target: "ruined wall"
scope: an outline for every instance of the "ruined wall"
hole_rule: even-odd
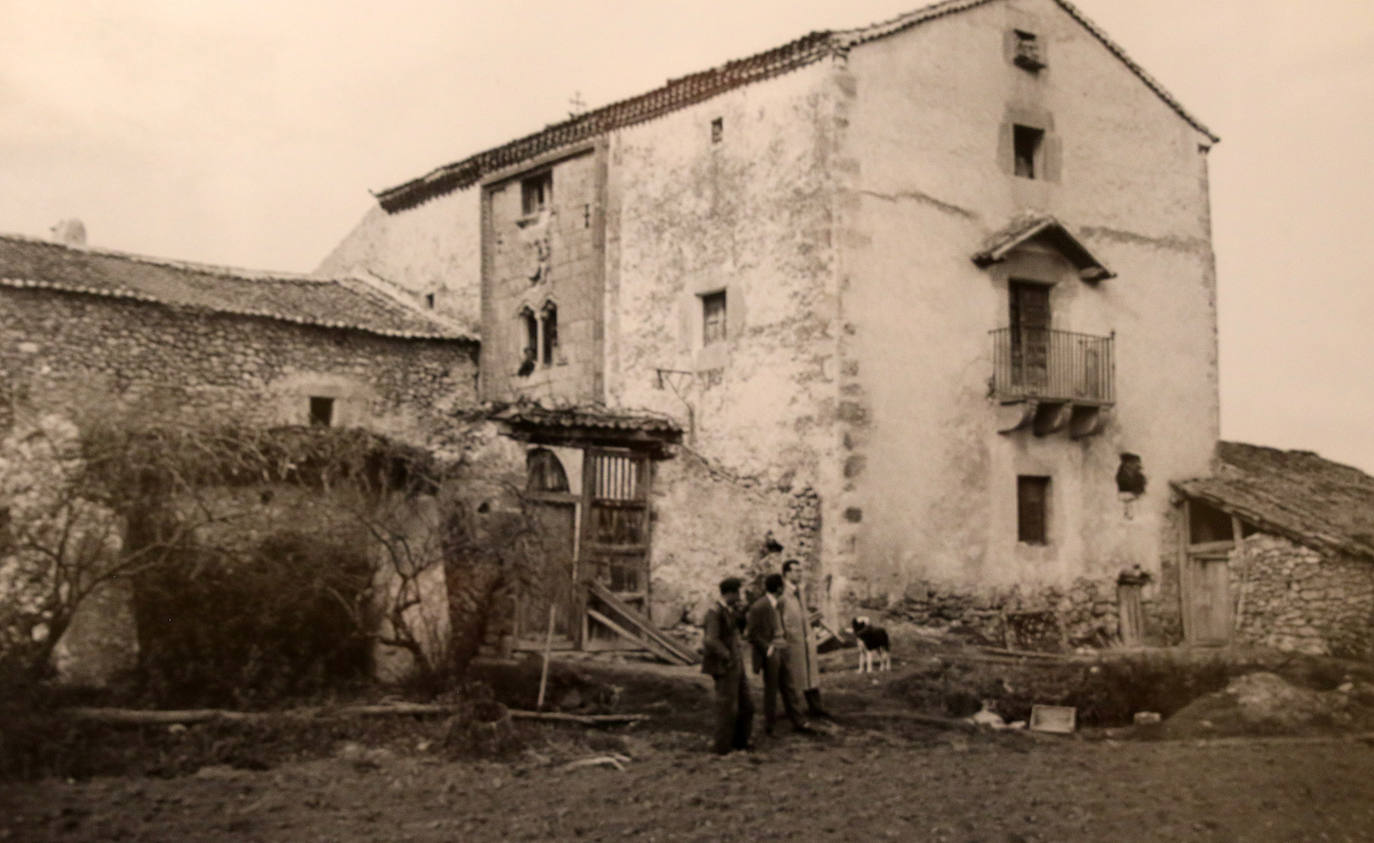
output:
[[[268,424],[307,424],[311,396],[334,398],[333,426],[359,426],[412,443],[423,443],[452,409],[475,404],[476,344],[450,341],[409,340],[121,300],[35,290],[6,290],[0,316],[0,367],[6,372],[9,397],[16,407],[47,407],[81,400],[93,407],[106,400],[169,411],[225,415]]]
[[[777,570],[784,558],[799,558],[815,570],[819,563],[819,520],[817,491],[809,487],[764,484],[755,479],[739,478],[692,451],[681,449],[678,458],[657,464],[655,473],[652,578],[652,609],[657,625],[668,628],[682,621],[699,626],[708,607],[718,596],[718,582],[727,576],[738,576],[750,583],[756,575]],[[766,548],[768,538],[782,546],[783,550],[769,555]],[[824,589],[823,580],[812,585]]]
[[[431,200],[419,206],[392,214],[375,205],[320,264],[315,273],[327,277],[355,276],[379,279],[412,293],[422,305],[433,294],[435,312],[453,319],[475,334],[480,322],[480,249],[479,222],[480,190],[473,187]]]
[[[1374,562],[1343,556],[1328,556],[1277,536],[1258,534],[1247,537],[1241,546],[1232,552],[1229,563],[1231,588],[1238,620],[1237,638],[1243,642],[1282,650],[1350,658],[1368,658],[1374,654]]]
[[[601,277],[604,269],[598,155],[590,150],[578,154],[541,164],[485,187],[482,238],[483,267],[482,300],[482,396],[489,400],[508,400],[524,395],[551,405],[601,401]],[[530,209],[536,191],[544,204]]]
[[[1170,480],[1205,474],[1218,432],[1215,291],[1202,137],[1085,29],[1049,0],[985,4],[855,48],[833,80],[844,130],[834,169],[841,176],[838,229],[843,300],[846,465],[852,482],[843,510],[854,519],[858,553],[846,571],[846,589],[857,599],[904,595],[909,584],[925,582],[938,589],[1069,589],[1081,579],[1110,584],[1120,570],[1137,564],[1159,577]],[[1027,430],[1001,436],[1020,412],[989,400],[993,330],[1009,324],[1008,267],[978,268],[970,261],[987,236],[1025,210],[1054,214],[1119,276],[1096,284],[1083,283],[1054,252],[1030,250],[1027,258],[1051,283],[1052,328],[1105,336],[1115,332],[1116,403],[1101,434],[1074,441],[1064,431],[1038,439]],[[1041,121],[1054,166],[1037,181],[1013,176],[1004,158],[1010,122]],[[1050,476],[1048,544],[1017,542],[1017,475]],[[1004,41],[1013,27],[1034,31],[1047,49],[1049,66],[1034,76],[1008,62]],[[1128,508],[1118,497],[1114,477],[1123,450],[1142,455],[1150,488]]]
[[[824,63],[737,90],[619,133],[610,138],[607,195],[606,392],[609,405],[671,413],[688,431],[687,444],[729,474],[746,479],[758,489],[812,490],[819,496],[816,519],[827,525],[833,518],[828,490],[837,457],[834,256],[828,160],[833,123]],[[720,577],[683,555],[697,553],[717,566],[740,564],[743,550],[736,535],[697,530],[677,534],[661,523],[654,536],[655,575],[692,580],[697,590],[712,587]],[[672,519],[682,503],[710,501],[712,483],[678,491],[673,484],[700,482],[697,474],[671,462],[661,466],[659,518]],[[708,342],[702,295],[725,293],[725,337]],[[815,553],[807,553],[812,578],[821,578],[820,559],[828,552],[820,526]],[[759,504],[761,523],[777,518],[777,506]],[[719,511],[730,525],[741,516]],[[694,574],[667,573],[677,565]],[[750,526],[751,542],[763,538]]]

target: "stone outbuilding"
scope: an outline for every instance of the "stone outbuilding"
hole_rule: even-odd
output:
[[[1223,440],[1217,447],[1218,468],[1209,476],[1174,483],[1181,512],[1179,562],[1183,631],[1188,641],[1201,644],[1241,643],[1299,652],[1351,658],[1374,657],[1374,477],[1306,451],[1288,451]]]
[[[0,440],[54,418],[123,412],[164,420],[180,417],[260,425],[316,425],[367,429],[413,445],[437,447],[457,411],[471,410],[475,401],[478,342],[467,330],[425,312],[422,304],[363,280],[269,273],[150,257],[4,234],[0,247]],[[58,668],[67,680],[98,683],[130,663],[137,651],[128,583],[115,578],[85,600],[57,649]],[[260,522],[265,526],[293,489],[262,495]],[[8,516],[10,500],[0,500],[0,516]]]
[[[63,409],[74,402],[233,417],[262,424],[314,424],[365,428],[420,445],[426,441],[447,409],[474,405],[478,342],[469,332],[363,280],[261,272],[185,262],[0,234],[0,402],[0,427],[9,426],[17,412]]]
[[[1168,483],[1206,474],[1218,434],[1216,302],[1206,157],[1218,138],[1068,0],[946,0],[871,26],[816,33],[567,119],[377,192],[377,204],[320,265],[322,274],[383,278],[481,330],[480,399],[673,420],[682,441],[604,451],[604,442],[526,439],[531,467],[558,464],[566,475],[654,476],[652,485],[620,488],[650,496],[640,571],[615,586],[661,621],[692,617],[717,581],[795,556],[803,560],[812,594],[836,622],[858,605],[900,609],[931,623],[971,625],[989,640],[1025,644],[1012,627],[1036,626],[1058,646],[1111,641],[1118,633],[1118,578],[1123,569],[1152,575],[1141,605],[1162,608],[1162,573],[1176,552]],[[586,534],[571,531],[566,577],[585,570]]]

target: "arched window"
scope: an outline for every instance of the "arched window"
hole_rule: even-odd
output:
[[[569,486],[566,474],[556,455],[547,448],[534,448],[527,453],[527,492],[533,493],[544,492],[569,492]]]
[[[538,358],[539,344],[539,327],[538,322],[532,309],[526,307],[521,310],[519,319],[523,322],[525,343],[521,353],[521,363],[517,373],[522,376],[528,376],[533,372]]]
[[[542,358],[544,366],[550,366],[554,364],[558,346],[558,325],[557,306],[551,301],[547,301],[541,310],[543,325],[543,354]]]

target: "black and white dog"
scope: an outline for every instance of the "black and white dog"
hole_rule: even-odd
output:
[[[891,671],[890,638],[885,628],[871,625],[868,617],[863,616],[852,619],[852,627],[858,641],[859,653],[859,661],[858,672],[862,673],[877,670]],[[876,655],[877,666],[873,663]]]

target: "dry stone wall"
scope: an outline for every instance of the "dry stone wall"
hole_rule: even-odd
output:
[[[1230,561],[1231,589],[1239,618],[1238,637],[1244,642],[1289,651],[1365,659],[1374,653],[1374,562],[1343,556],[1325,555],[1277,536],[1258,534],[1246,538],[1242,546],[1232,553]]]
[[[35,290],[6,290],[0,310],[0,366],[7,376],[0,404],[11,417],[16,407],[61,405],[83,400],[225,415],[271,424],[307,423],[311,395],[333,398],[335,426],[362,426],[406,441],[421,442],[446,411],[475,404],[476,344],[452,341],[407,339],[129,301]]]

